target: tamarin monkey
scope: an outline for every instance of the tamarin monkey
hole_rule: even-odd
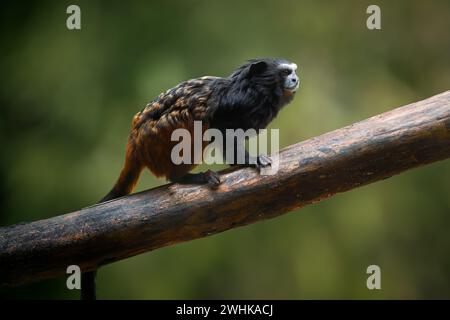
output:
[[[113,188],[100,202],[111,200],[131,193],[143,169],[148,168],[155,176],[179,183],[208,184],[214,187],[220,184],[220,175],[210,170],[197,174],[189,173],[195,166],[194,161],[189,164],[174,164],[171,158],[172,149],[177,142],[171,141],[171,135],[174,130],[180,128],[187,129],[193,137],[194,121],[202,121],[203,130],[214,128],[220,130],[225,137],[225,129],[256,129],[264,129],[276,116],[280,109],[292,100],[299,86],[299,78],[296,73],[297,65],[284,59],[276,58],[266,58],[262,59],[252,59],[237,69],[227,78],[207,76],[183,82],[161,94],[134,116],[126,150],[125,163],[118,179]],[[95,299],[95,271],[82,273],[82,299]],[[256,157],[250,156],[245,149],[245,165],[261,168],[271,164],[271,159],[264,155]],[[238,141],[233,144],[236,151]],[[227,149],[222,151],[225,158]],[[234,152],[235,158],[238,152]]]

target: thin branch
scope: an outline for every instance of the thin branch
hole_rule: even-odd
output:
[[[221,177],[224,183],[216,191],[204,186],[191,186],[170,184],[53,218],[0,229],[0,284],[13,285],[64,275],[68,265],[77,264],[85,271],[142,253],[177,243],[207,236],[240,226],[271,218],[351,189],[380,180],[413,168],[450,157],[450,90],[425,100],[411,104],[288,147],[280,153],[280,166],[277,175],[261,176],[256,170],[249,168],[224,170]]]

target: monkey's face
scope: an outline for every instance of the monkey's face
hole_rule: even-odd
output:
[[[299,78],[297,74],[296,75],[297,65],[294,63],[281,63],[276,67],[279,71],[283,88],[283,89],[293,93],[296,92],[299,87]]]

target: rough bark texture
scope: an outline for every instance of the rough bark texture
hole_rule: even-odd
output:
[[[275,176],[261,176],[254,168],[229,169],[222,172],[222,184],[216,191],[204,186],[191,186],[171,184],[90,207],[71,213],[40,221],[0,228],[0,284],[14,285],[65,274],[67,265],[78,264],[84,271],[148,251],[177,243],[207,236],[240,226],[271,218],[342,192],[395,175],[406,170],[450,157],[450,90],[425,100],[411,104],[291,146],[281,151],[279,171]]]

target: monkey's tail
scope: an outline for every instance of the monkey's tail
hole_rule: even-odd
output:
[[[143,167],[137,159],[133,157],[131,148],[128,144],[127,149],[127,154],[125,164],[116,183],[109,193],[102,198],[98,203],[104,202],[124,196],[132,192],[137,182]],[[96,300],[96,276],[97,270],[82,273],[81,278],[81,300]]]

